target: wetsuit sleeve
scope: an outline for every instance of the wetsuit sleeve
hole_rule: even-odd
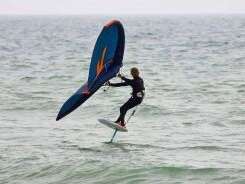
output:
[[[123,83],[110,83],[110,86],[117,87],[126,86],[130,85],[125,82],[121,82]]]
[[[131,85],[133,80],[129,79],[125,77],[121,77],[122,80],[126,82],[124,83],[128,83],[126,84]]]

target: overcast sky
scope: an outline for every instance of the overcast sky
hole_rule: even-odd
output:
[[[0,0],[0,14],[168,14],[177,13],[181,14],[204,13],[245,13],[245,0]]]

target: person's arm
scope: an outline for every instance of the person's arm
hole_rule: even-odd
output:
[[[117,83],[110,83],[109,81],[108,85],[114,87],[128,86],[130,84],[125,83],[127,82]]]
[[[133,84],[132,83],[132,79],[129,79],[125,77],[120,74],[118,74],[118,77],[122,79],[124,82],[125,80],[125,84],[126,83],[129,85]]]
[[[127,83],[129,86],[132,82],[132,80],[122,76],[121,79]]]

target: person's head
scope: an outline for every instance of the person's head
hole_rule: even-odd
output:
[[[139,77],[139,72],[138,68],[134,67],[132,69],[131,67],[130,73],[131,71],[131,75],[133,76],[133,78]]]

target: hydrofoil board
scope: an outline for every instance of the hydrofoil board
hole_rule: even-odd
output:
[[[103,119],[98,119],[98,121],[108,127],[116,130],[122,132],[128,132],[127,128],[123,127],[120,125],[109,120]]]

